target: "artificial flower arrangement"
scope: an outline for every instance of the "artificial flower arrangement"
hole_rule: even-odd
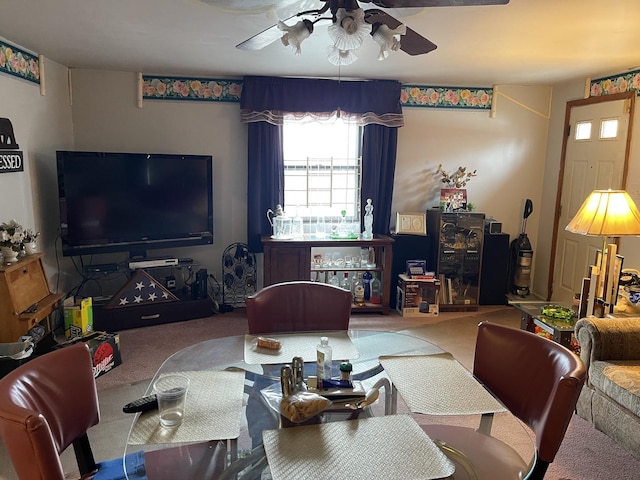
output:
[[[36,241],[40,234],[39,232],[35,232],[33,229],[27,228],[24,231],[24,242],[25,244],[30,243],[32,243]]]
[[[23,226],[18,223],[14,218],[8,222],[0,224],[0,246],[10,248],[15,251],[21,251],[25,239],[25,230]]]
[[[460,166],[456,171],[451,174],[444,171],[442,164],[439,164],[436,173],[440,173],[442,177],[441,182],[447,184],[451,188],[464,188],[471,178],[477,176],[477,170],[472,171],[467,171],[467,168]]]

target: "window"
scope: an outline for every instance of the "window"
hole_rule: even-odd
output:
[[[356,125],[345,123],[340,118],[331,123],[305,122],[286,120],[283,129],[284,177],[284,195],[285,209],[289,215],[295,215],[294,210],[308,222],[319,216],[323,216],[327,222],[337,223],[342,210],[346,211],[346,221],[359,221],[360,203],[362,129]]]
[[[592,125],[590,121],[583,122],[576,122],[575,140],[579,141],[580,140],[590,140],[591,136],[591,125]]]
[[[603,119],[601,122],[600,135],[600,139],[613,139],[617,138],[618,126],[618,119]]]

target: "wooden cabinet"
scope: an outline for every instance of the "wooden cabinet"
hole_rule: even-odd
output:
[[[264,286],[287,281],[304,280],[311,280],[312,249],[317,248],[333,248],[337,249],[351,247],[371,247],[374,251],[376,262],[376,267],[340,268],[335,267],[323,268],[313,268],[313,272],[324,273],[331,271],[351,271],[356,272],[369,270],[377,273],[382,285],[382,304],[367,304],[362,307],[353,306],[353,312],[380,312],[385,314],[389,312],[393,239],[383,235],[375,235],[373,240],[329,239],[280,240],[269,237],[262,237],[264,248]]]
[[[62,294],[51,294],[42,263],[42,254],[36,254],[23,257],[17,262],[0,266],[0,342],[5,343],[14,342],[24,335],[33,327],[42,322],[47,331],[51,331],[48,321],[49,316],[60,304]],[[24,312],[33,305],[37,307],[31,312]]]

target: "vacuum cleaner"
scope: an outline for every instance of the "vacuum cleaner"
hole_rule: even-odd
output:
[[[517,239],[513,240],[510,245],[511,257],[511,269],[510,277],[511,285],[510,292],[521,297],[529,296],[533,253],[532,247],[526,233],[526,221],[533,210],[533,204],[530,199],[526,199],[523,215],[522,230]]]

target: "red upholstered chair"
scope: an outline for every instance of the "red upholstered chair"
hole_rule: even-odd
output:
[[[543,479],[549,465],[554,460],[574,411],[576,403],[586,377],[586,369],[580,358],[568,349],[550,340],[526,331],[487,322],[483,322],[479,326],[476,342],[473,371],[475,377],[518,418],[531,428],[535,435],[536,453],[535,465],[529,480]],[[460,427],[427,425],[422,428],[431,436],[465,452],[474,466],[478,478],[504,479],[519,478],[518,473],[527,466],[516,452],[504,443],[477,431]],[[454,475],[455,480],[470,478],[461,466]]]
[[[246,298],[246,309],[250,334],[258,334],[280,332],[347,330],[351,313],[352,299],[351,293],[335,286],[326,284],[308,281],[293,281],[270,285]]]
[[[69,445],[73,445],[82,479],[90,478],[99,470],[118,470],[122,479],[122,458],[96,464],[86,431],[100,422],[97,391],[93,373],[91,354],[86,344],[80,343],[35,358],[20,366],[0,380],[0,433],[19,478],[33,480],[39,479],[62,480],[66,478],[59,456]],[[176,470],[176,479],[185,473],[184,467],[193,462],[192,451],[177,448],[155,452],[133,454],[127,458],[140,459],[148,480],[152,480],[154,472],[169,468]],[[205,451],[210,460],[201,467],[210,474],[212,469],[220,473],[224,466],[226,447],[218,442],[207,442],[188,447]],[[196,476],[190,478],[206,478]]]

